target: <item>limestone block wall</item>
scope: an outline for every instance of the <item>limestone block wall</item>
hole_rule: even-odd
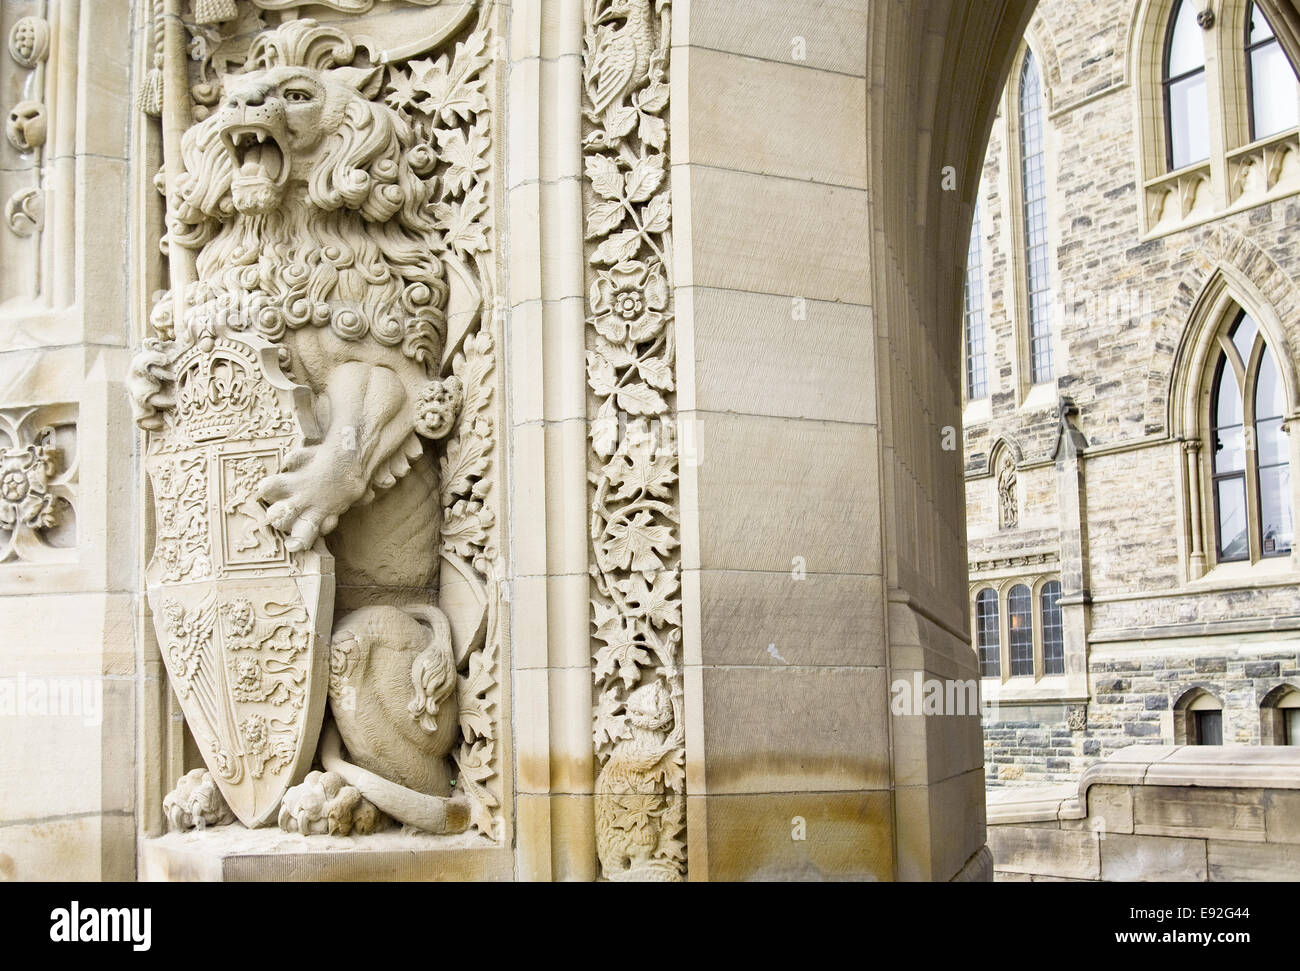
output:
[[[1229,676],[1234,739],[1258,741],[1258,698],[1242,700],[1296,674],[1289,632],[1260,647],[1244,636],[1258,630],[1294,630],[1300,611],[1295,562],[1274,575],[1198,577],[1191,562],[1184,474],[1187,459],[1170,420],[1175,353],[1194,318],[1194,302],[1220,266],[1285,318],[1283,352],[1295,360],[1294,290],[1300,275],[1300,205],[1294,193],[1173,232],[1150,233],[1147,223],[1142,112],[1143,52],[1137,15],[1163,8],[1111,0],[1085,7],[1064,0],[1043,0],[1032,19],[1026,38],[1043,74],[1056,362],[1056,380],[1027,391],[1017,381],[1016,351],[1026,326],[1019,281],[1023,264],[1015,175],[1019,164],[1014,83],[1004,97],[983,170],[982,233],[990,397],[965,406],[965,464],[972,593],[991,581],[1005,582],[1018,558],[1055,554],[1057,542],[1046,520],[1069,514],[1045,479],[1058,436],[1057,397],[1068,394],[1079,408],[1075,423],[1088,442],[1081,455],[1086,589],[1064,592],[1081,600],[1066,613],[1067,635],[1087,644],[1090,697],[1086,727],[1066,734],[1066,719],[1032,683],[1014,692],[1025,707],[987,724],[986,761],[994,781],[1010,766],[1011,782],[1071,778],[1092,759],[1132,740],[1175,741],[1157,713],[1201,677],[1196,664],[1219,666]],[[1019,454],[1021,521],[1015,528],[1000,527],[989,458],[1002,441]],[[1280,665],[1277,674],[1258,680],[1244,673],[1259,651]],[[1022,573],[1030,577],[1043,572],[1030,558]],[[1128,683],[1122,691],[1104,687],[1116,680]],[[1180,632],[1194,640],[1171,641]]]
[[[989,798],[989,840],[996,881],[1175,881],[1179,882],[1290,881],[1300,879],[1300,762],[1293,749],[1233,746],[1135,746],[1117,751],[1082,774],[1077,789],[1070,785],[1033,790],[1006,789]]]

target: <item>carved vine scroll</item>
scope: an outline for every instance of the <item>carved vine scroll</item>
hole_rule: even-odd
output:
[[[602,875],[609,880],[681,881],[686,867],[683,691],[680,666],[681,618],[675,411],[675,346],[668,119],[670,18],[669,0],[586,0],[584,57],[585,205],[588,273],[587,374],[592,403],[590,468],[594,701],[594,743],[600,767],[596,784],[596,840]]]

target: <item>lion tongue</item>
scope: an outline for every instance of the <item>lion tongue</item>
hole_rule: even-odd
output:
[[[273,142],[269,141],[249,148],[245,154],[240,173],[244,178],[258,178],[276,182],[280,175],[283,162],[283,158],[278,146]]]

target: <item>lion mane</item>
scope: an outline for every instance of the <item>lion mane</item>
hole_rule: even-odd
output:
[[[234,200],[235,167],[222,136],[224,113],[217,111],[185,133],[182,148],[186,171],[180,175],[166,243],[197,251],[198,280],[187,290],[187,331],[192,335],[215,332],[218,323],[235,330],[251,330],[269,341],[280,342],[288,330],[326,326],[346,341],[372,340],[397,348],[431,372],[437,368],[446,332],[445,304],[448,290],[442,264],[432,248],[437,235],[429,210],[436,159],[429,145],[414,139],[411,125],[396,111],[362,93],[375,72],[351,66],[355,46],[340,30],[297,19],[257,38],[244,73],[226,78],[227,94],[255,81],[259,73],[274,67],[299,67],[319,77],[331,94],[321,128],[325,133],[308,158],[285,159],[283,165],[295,164],[297,175],[275,207],[263,213],[239,212]]]

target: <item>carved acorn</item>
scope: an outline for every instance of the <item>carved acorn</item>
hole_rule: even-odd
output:
[[[235,0],[194,0],[194,14],[196,22],[204,25],[221,23],[234,19],[239,15]]]

